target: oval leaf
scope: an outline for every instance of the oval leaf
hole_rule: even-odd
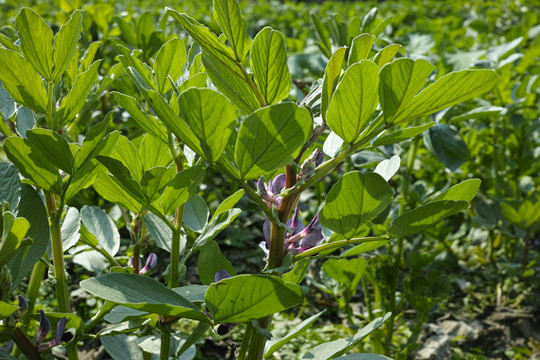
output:
[[[418,207],[403,214],[392,221],[388,230],[388,233],[397,237],[406,237],[420,232],[434,225],[440,221],[461,211],[466,208],[470,204],[466,201],[459,201],[443,200],[429,203]]]
[[[345,73],[333,96],[328,109],[327,118],[328,127],[345,141],[350,144],[354,143],[360,134],[367,126],[372,114],[375,110],[378,104],[379,68],[375,63],[367,60],[363,60],[359,63],[353,64]]]
[[[211,163],[215,162],[223,153],[228,142],[229,138],[233,131],[236,120],[235,107],[221,94],[216,91],[205,88],[190,88],[180,94],[179,101],[180,115],[186,122],[199,140],[205,160]]]
[[[213,317],[215,323],[223,323],[246,322],[254,319],[258,319],[290,308],[301,304],[303,300],[303,295],[301,287],[297,285],[285,282],[277,277],[265,275],[240,275],[220,281],[209,286],[205,296],[205,302]]]
[[[339,234],[344,235],[346,239],[351,239],[363,228],[366,223],[374,218],[382,212],[389,204],[393,196],[393,191],[386,181],[380,175],[373,173],[362,174],[358,172],[352,172],[343,176],[332,188],[329,192],[319,217],[321,224]]]
[[[293,103],[282,103],[260,109],[245,119],[240,129],[235,148],[235,160],[241,172],[241,177],[245,179],[256,178],[266,173],[291,162],[309,137],[312,125],[312,120],[309,112]]]
[[[288,96],[291,88],[291,83],[289,71],[287,65],[287,57],[283,35],[278,31],[273,30],[268,26],[258,33],[254,40],[251,50],[251,56],[250,60],[254,75],[255,81],[265,100],[268,105],[276,103]]]
[[[198,310],[196,306],[180,295],[151,278],[136,274],[120,273],[110,273],[81,281],[80,284],[81,288],[90,293],[96,296],[106,300],[132,308],[153,313],[191,319],[208,322],[208,317]]]

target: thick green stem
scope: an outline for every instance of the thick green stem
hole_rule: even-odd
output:
[[[246,355],[251,339],[254,330],[251,324],[247,323],[246,326],[247,326],[245,331],[240,350],[239,351],[237,360],[245,360]]]
[[[160,354],[160,360],[168,360],[169,358],[169,353],[171,338],[170,333],[165,329],[164,329],[161,337]]]
[[[45,196],[50,222],[51,248],[53,256],[54,274],[56,282],[56,293],[60,312],[71,313],[70,298],[65,273],[63,250],[60,221],[61,217],[61,210],[57,210],[54,194],[45,191]],[[69,360],[74,360],[78,359],[78,354],[76,342],[68,344],[67,349]],[[62,200],[60,204],[64,204]]]
[[[264,356],[264,352],[265,346],[267,339],[262,335],[254,331],[251,338],[248,356],[248,360],[262,360]],[[269,330],[272,320],[273,314],[258,320],[261,328]]]
[[[398,309],[396,307],[396,295],[398,279],[398,270],[399,270],[403,253],[404,239],[399,237],[397,244],[397,250],[394,255],[393,260],[393,266],[395,270],[392,276],[390,287],[389,307],[388,311],[392,313],[390,318],[386,324],[386,354],[390,354],[390,350],[392,345],[392,341],[396,314],[398,313]],[[411,145],[409,156],[407,163],[406,172],[403,176],[403,181],[401,187],[401,193],[402,201],[397,215],[401,215],[407,210],[408,195],[410,183],[410,176],[411,176],[418,147],[419,141],[419,137],[416,137],[413,141]]]

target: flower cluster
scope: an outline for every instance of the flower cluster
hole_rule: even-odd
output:
[[[51,325],[43,310],[40,310],[40,324],[36,338],[34,342],[34,347],[41,353],[46,351],[64,342],[68,342],[73,338],[73,334],[65,331],[66,322],[66,318],[64,317],[58,321],[56,333],[54,339],[44,344],[41,344],[50,331]]]
[[[322,233],[322,228],[318,218],[318,213],[306,227],[299,217],[299,212],[297,208],[292,219],[288,220],[287,226],[292,232],[285,233],[284,252],[292,254],[298,254],[318,245],[324,240]],[[263,230],[265,241],[260,244],[261,247],[267,255],[270,247],[270,233],[271,225],[269,220],[267,219],[263,226]]]

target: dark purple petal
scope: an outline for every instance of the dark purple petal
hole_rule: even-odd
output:
[[[17,311],[18,317],[18,318],[22,318],[27,311],[28,309],[28,305],[27,301],[22,295],[18,295],[18,300],[19,310]]]
[[[304,230],[305,226],[303,222],[299,219],[299,210],[297,207],[296,209],[292,219],[288,220],[287,225],[293,232],[292,234],[287,234],[288,236],[292,236],[297,234]]]
[[[56,332],[54,341],[56,345],[59,345],[62,341],[62,337],[65,331],[66,322],[66,318],[64,317],[61,319],[60,319],[57,325],[57,330]]]
[[[214,277],[214,281],[216,282],[220,282],[219,281],[224,279],[229,278],[231,277],[229,273],[225,270],[221,270],[217,272],[216,273]]]
[[[51,328],[51,325],[45,314],[42,309],[41,311],[40,309],[40,325],[38,331],[37,337],[36,338],[34,344],[36,346],[40,345],[41,343],[45,338],[49,332]]]

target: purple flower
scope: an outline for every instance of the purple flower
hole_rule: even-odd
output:
[[[45,338],[49,332],[51,328],[51,325],[43,310],[40,310],[40,323],[37,336],[34,342],[34,347],[38,347]]]
[[[65,342],[69,341],[73,337],[71,333],[67,332],[65,334],[66,318],[64,317],[60,319],[57,325],[57,330],[54,339],[39,347],[37,351],[41,353],[46,351],[51,348],[61,344],[64,340]],[[65,336],[67,334],[70,336]]]
[[[224,279],[229,278],[231,277],[229,273],[225,270],[221,270],[217,272],[216,273],[214,277],[214,282],[218,282]]]
[[[284,249],[285,253],[297,254],[320,244],[323,240],[322,230],[321,225],[318,220],[318,213],[307,226],[307,228],[299,218],[299,211],[297,207],[292,218],[286,222],[292,232],[286,232],[285,235]],[[266,240],[260,246],[267,255],[270,247],[270,234],[271,228],[270,221],[267,219],[263,225],[263,233]]]
[[[150,253],[147,258],[145,265],[138,273],[142,275],[153,269],[156,267],[158,259],[156,254],[154,253]]]
[[[269,181],[269,183],[264,182],[262,177],[255,183],[257,190],[259,193],[262,200],[270,207],[274,206],[279,207],[281,203],[281,198],[279,195],[286,185],[286,174],[278,174],[274,179]]]

